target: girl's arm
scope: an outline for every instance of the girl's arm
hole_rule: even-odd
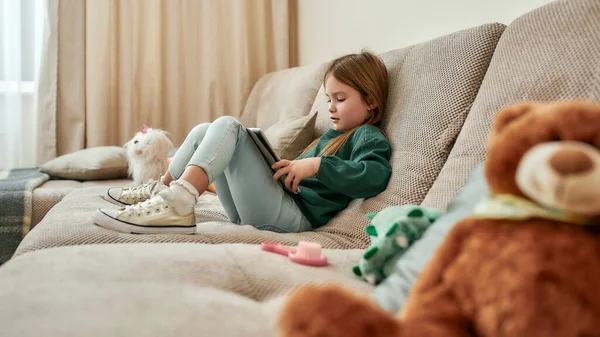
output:
[[[386,187],[392,171],[389,161],[391,154],[391,149],[389,143],[379,138],[367,140],[353,149],[349,160],[344,160],[335,156],[325,156],[321,157],[321,161],[316,178],[332,190],[346,195],[352,198],[365,198],[372,197],[382,192]]]

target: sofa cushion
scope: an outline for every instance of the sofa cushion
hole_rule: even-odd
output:
[[[16,257],[0,268],[0,322],[3,334],[11,336],[275,336],[274,321],[286,294],[297,285],[307,282],[321,283],[335,281],[359,292],[368,293],[374,288],[352,275],[351,267],[360,257],[361,251],[323,251],[330,261],[328,266],[315,268],[292,263],[281,255],[265,252],[255,245],[205,245],[179,244],[134,244],[77,246],[43,250]]]
[[[115,179],[126,178],[128,174],[128,164],[125,148],[114,146],[99,146],[81,150],[60,156],[47,162],[40,166],[40,170],[56,178],[79,180],[81,181],[90,180]]]
[[[200,197],[196,206],[196,222],[198,223],[196,235],[134,235],[108,230],[93,224],[91,215],[97,208],[117,207],[105,199],[107,187],[91,187],[75,190],[67,195],[47,213],[43,220],[34,227],[23,239],[16,250],[15,255],[20,255],[31,251],[62,246],[109,243],[161,243],[170,242],[215,244],[228,243],[246,243],[259,244],[264,241],[275,241],[289,245],[295,245],[300,241],[312,241],[322,244],[325,248],[348,249],[368,247],[369,237],[364,238],[356,233],[365,229],[356,229],[352,223],[345,227],[340,223],[335,226],[324,226],[312,231],[300,233],[290,233],[286,234],[257,229],[249,225],[239,225],[228,222],[226,214],[216,195],[209,193],[205,193]]]
[[[279,121],[302,116],[309,114],[310,108],[318,89],[322,82],[322,78],[326,65],[323,64],[315,66],[307,66],[288,69],[271,73],[263,76],[259,80],[254,86],[248,98],[245,106],[240,118],[241,123],[247,127],[258,127],[264,130]]]
[[[94,186],[105,186],[109,187],[116,186],[126,186],[134,183],[131,179],[120,179],[116,180],[99,180],[87,181],[65,180],[50,180],[41,185],[33,190],[31,225],[31,229],[43,219],[50,209],[63,199],[66,195],[74,190]]]
[[[531,100],[549,101],[571,99],[587,99],[600,102],[600,2],[596,0],[579,0],[577,1],[556,1],[528,13],[517,19],[507,27],[498,44],[486,75],[463,128],[459,135],[446,163],[423,203],[424,206],[445,207],[451,199],[454,193],[464,182],[469,172],[486,157],[486,137],[491,128],[491,120],[497,111],[518,101]]]
[[[304,150],[312,141],[317,112],[309,115],[280,121],[268,128],[265,132],[265,134],[274,149],[279,155],[281,159],[293,160],[304,151]]]

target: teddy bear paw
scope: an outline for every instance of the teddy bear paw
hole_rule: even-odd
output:
[[[281,337],[317,337],[354,336],[358,337],[367,336],[393,336],[399,327],[395,318],[379,307],[366,297],[358,296],[353,292],[334,284],[329,284],[324,286],[306,285],[295,290],[283,307],[278,323],[279,332]]]

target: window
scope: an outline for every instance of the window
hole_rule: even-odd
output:
[[[35,166],[36,114],[36,87],[41,51],[41,45],[45,8],[45,0],[0,0],[0,145],[0,168]]]

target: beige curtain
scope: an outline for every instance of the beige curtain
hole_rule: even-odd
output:
[[[296,4],[293,0],[47,0],[58,8],[49,28],[50,36],[55,38],[57,61],[47,60],[42,64],[42,73],[51,74],[50,68],[56,66],[56,87],[49,86],[41,95],[49,100],[54,96],[57,104],[44,104],[40,113],[42,129],[40,141],[44,145],[38,159],[42,162],[53,157],[88,147],[107,145],[121,145],[145,124],[169,131],[175,143],[180,144],[190,129],[198,123],[209,122],[222,115],[239,116],[252,85],[264,74],[292,66],[296,64],[295,33]],[[52,37],[46,47],[52,55]]]

